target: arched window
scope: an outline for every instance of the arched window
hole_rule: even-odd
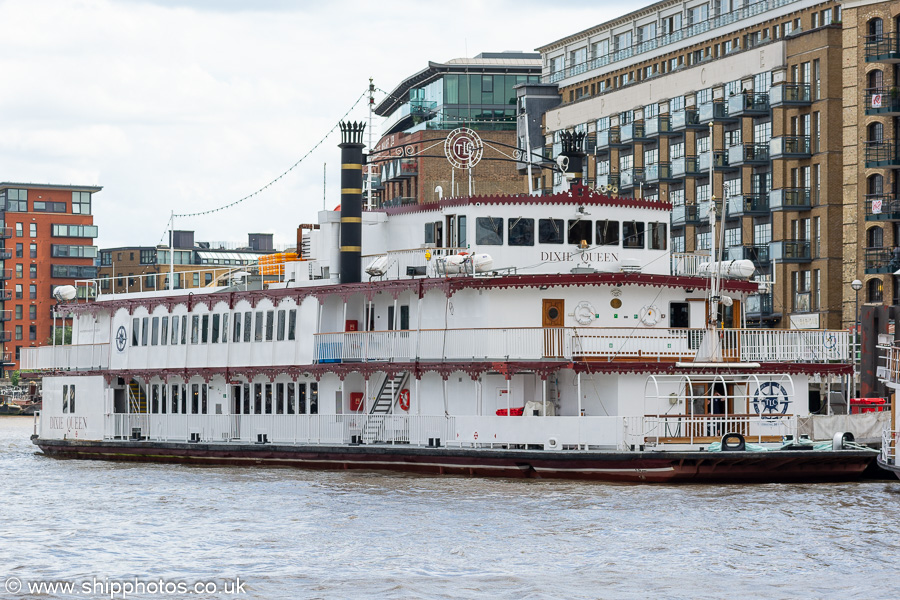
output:
[[[867,141],[872,142],[883,142],[883,132],[884,128],[882,123],[878,122],[875,122],[870,124],[867,128]]]
[[[883,176],[880,174],[872,174],[867,180],[867,196],[883,196]]]
[[[867,248],[879,248],[883,247],[883,229],[879,226],[875,226],[868,229],[866,234]]]
[[[883,88],[883,72],[879,69],[871,71],[867,74],[867,90],[875,90]]]
[[[867,289],[867,302],[872,303],[879,303],[883,302],[883,284],[881,280],[876,278],[868,281],[866,285]]]
[[[881,18],[874,18],[868,21],[867,28],[867,32],[870,39],[875,38],[879,38],[883,33],[883,22]]]

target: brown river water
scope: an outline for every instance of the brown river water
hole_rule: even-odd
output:
[[[900,599],[900,479],[846,484],[792,485],[670,486],[412,476],[373,472],[327,472],[269,468],[200,467],[47,459],[31,444],[32,418],[0,416],[0,499],[0,598],[333,598],[614,599],[775,598]]]

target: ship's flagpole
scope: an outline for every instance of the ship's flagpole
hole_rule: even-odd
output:
[[[368,138],[368,152],[370,156],[374,150],[372,145],[373,139],[372,135],[373,125],[374,95],[375,88],[373,82],[373,78],[369,77],[369,115]],[[372,166],[370,163],[367,167],[367,185],[368,189],[367,200],[367,210],[372,210],[373,206],[372,191]]]
[[[170,216],[170,226],[169,263],[169,284],[168,288],[170,292],[174,290],[174,217],[174,210],[172,210]]]

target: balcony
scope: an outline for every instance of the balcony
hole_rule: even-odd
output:
[[[714,150],[713,155],[714,167],[717,169],[721,169],[730,170],[729,156],[726,150]]]
[[[866,62],[880,62],[895,63],[900,62],[900,35],[896,32],[891,32],[878,35],[867,36],[865,44],[865,58]]]
[[[694,176],[701,176],[707,173],[701,167],[700,158],[696,156],[685,156],[674,159],[672,162],[672,173],[673,177]]]
[[[663,161],[656,164],[644,166],[644,175],[646,183],[675,182],[679,180],[673,176],[671,163],[667,161]]]
[[[620,173],[614,173],[610,174],[602,174],[597,176],[597,187],[605,186],[607,189],[614,188],[616,192],[621,186],[621,180]]]
[[[811,209],[811,194],[809,188],[786,188],[782,189],[774,189],[769,192],[769,203],[772,211],[795,210],[802,211]]]
[[[708,202],[703,204],[691,204],[681,205],[673,207],[672,220],[672,226],[678,226],[689,225],[696,226],[706,222]]]
[[[620,172],[620,189],[628,188],[637,186],[645,183],[645,169],[642,167],[633,167],[635,168],[625,170]]]
[[[757,268],[760,268],[768,266],[770,262],[769,246],[764,245],[764,246],[742,246],[743,254],[741,258],[752,261]]]
[[[644,142],[652,140],[645,132],[645,124],[643,120],[629,123],[621,127],[621,139],[622,143]]]
[[[689,128],[692,129],[701,129],[707,126],[702,124],[699,122],[699,115],[696,109],[690,108],[675,112],[671,116],[671,128],[673,132],[679,132]]]
[[[866,168],[888,167],[900,167],[900,154],[897,142],[893,140],[885,140],[881,141],[873,141],[865,142],[865,164]]]
[[[645,134],[647,138],[652,138],[660,135],[664,136],[677,135],[672,129],[671,119],[669,115],[663,115],[651,118],[645,120]]]
[[[11,352],[4,352],[0,354],[0,367],[4,367],[11,366],[15,365]]]
[[[623,144],[619,127],[615,126],[603,131],[598,132],[597,137],[596,151],[599,153],[607,151],[611,148],[615,148],[627,146],[627,144]]]
[[[871,194],[866,196],[866,221],[889,221],[900,220],[900,201],[894,195]]]
[[[13,237],[14,233],[12,227],[0,227],[0,239],[9,239]]]
[[[699,122],[702,124],[707,124],[710,122],[731,122],[736,121],[736,118],[729,115],[728,106],[723,100],[716,100],[699,106]]]
[[[756,216],[768,214],[770,210],[768,193],[759,193],[755,194],[746,194],[728,197],[728,216],[741,216],[743,215]]]
[[[810,84],[798,83],[788,83],[772,86],[769,91],[769,103],[771,107],[786,106],[809,106],[811,103],[811,89]]]
[[[757,166],[766,165],[769,161],[769,144],[763,143],[746,143],[741,145],[731,146],[728,150],[728,163],[730,167],[738,167],[746,165]]]
[[[12,319],[12,311],[10,310],[0,310],[0,322],[4,322],[8,321]]]
[[[0,281],[12,279],[13,275],[13,273],[12,269],[0,269]]]
[[[786,263],[806,263],[811,261],[811,245],[809,241],[805,240],[798,240],[786,239],[786,240],[771,242],[769,244],[769,255],[772,261]]]
[[[900,269],[900,253],[890,248],[867,248],[865,251],[865,274],[884,274],[893,273]]]
[[[748,296],[745,305],[745,311],[748,318],[754,317],[759,319],[775,315],[773,308],[773,298],[771,293],[766,294],[756,294]]]
[[[0,331],[0,342],[4,343],[11,342],[12,340],[12,332],[8,331]]]
[[[597,137],[596,133],[589,133],[585,136],[584,143],[584,152],[588,154],[592,154],[595,152],[597,145]]]
[[[767,93],[753,93],[748,92],[740,94],[734,95],[728,98],[727,107],[728,115],[733,117],[748,116],[765,116],[770,112],[769,97]]]
[[[878,88],[865,90],[865,115],[880,115],[895,116],[900,115],[900,88],[896,87],[890,88]]]
[[[784,136],[772,138],[769,143],[769,154],[771,159],[806,159],[811,157],[811,144],[809,136]]]
[[[0,301],[7,302],[13,299],[13,289],[0,289]]]

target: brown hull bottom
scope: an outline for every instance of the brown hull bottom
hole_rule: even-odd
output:
[[[741,452],[638,452],[546,451],[426,448],[403,446],[304,446],[199,444],[115,441],[99,442],[35,439],[34,443],[49,456],[60,458],[177,463],[201,465],[276,466],[334,470],[358,469],[396,471],[423,474],[519,478],[587,480],[634,483],[737,483],[850,481],[858,479],[874,459],[875,453],[849,450],[839,452],[805,451]]]

